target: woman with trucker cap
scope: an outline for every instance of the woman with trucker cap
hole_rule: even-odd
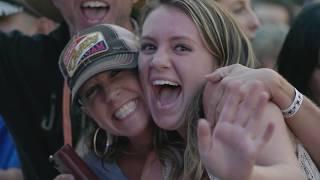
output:
[[[144,100],[143,93],[139,82],[137,64],[139,42],[136,36],[127,30],[118,26],[105,24],[89,28],[72,38],[64,49],[60,57],[59,63],[60,69],[70,88],[72,96],[72,103],[79,105],[84,112],[94,121],[96,128],[92,133],[91,143],[89,153],[84,156],[84,159],[92,170],[102,179],[140,179],[146,159],[149,153],[153,151],[153,135],[157,132],[161,140],[167,141],[167,137],[165,133],[156,128],[152,122],[150,114]],[[61,175],[56,178],[62,178],[66,175]]]

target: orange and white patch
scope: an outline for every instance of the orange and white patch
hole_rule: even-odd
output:
[[[72,77],[76,71],[79,66],[84,63],[91,57],[100,53],[108,51],[109,47],[102,33],[100,32],[94,32],[83,36],[79,37],[75,39],[67,50],[64,57],[64,63],[69,77]]]

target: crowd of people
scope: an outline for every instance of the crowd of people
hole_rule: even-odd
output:
[[[74,174],[64,171],[58,171],[48,158],[66,143],[70,143],[93,172],[101,179],[200,179],[320,179],[320,139],[317,132],[320,127],[320,7],[319,1],[243,0],[101,0],[97,1],[63,0],[27,1],[3,0],[0,4],[3,18],[0,18],[0,113],[4,122],[0,131],[1,139],[12,141],[18,151],[13,155],[22,163],[14,167],[1,167],[0,179],[52,179],[61,180],[76,179]],[[65,119],[71,123],[71,134],[66,133]],[[28,29],[22,22],[35,22]],[[1,154],[1,161],[7,157]],[[67,135],[70,141],[64,141]],[[13,147],[10,152],[16,152]]]

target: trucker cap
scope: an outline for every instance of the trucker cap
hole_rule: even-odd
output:
[[[66,46],[60,55],[59,64],[60,69],[71,90],[72,98],[72,103],[77,95],[79,88],[88,80],[95,75],[108,70],[123,69],[131,69],[137,67],[139,43],[136,35],[129,31],[119,26],[108,24],[100,24],[86,29],[73,37]]]

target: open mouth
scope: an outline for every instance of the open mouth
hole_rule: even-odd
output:
[[[152,82],[153,86],[153,90],[159,105],[162,107],[170,106],[176,102],[178,98],[181,93],[181,86],[178,84],[174,82],[166,80],[156,80]]]
[[[97,22],[102,20],[107,14],[110,8],[109,4],[105,3],[107,2],[95,1],[85,1],[81,6],[81,8],[82,12],[87,19],[92,22]]]
[[[115,111],[114,115],[115,119],[119,120],[124,119],[130,115],[136,110],[137,106],[137,100],[132,100],[123,105]]]

